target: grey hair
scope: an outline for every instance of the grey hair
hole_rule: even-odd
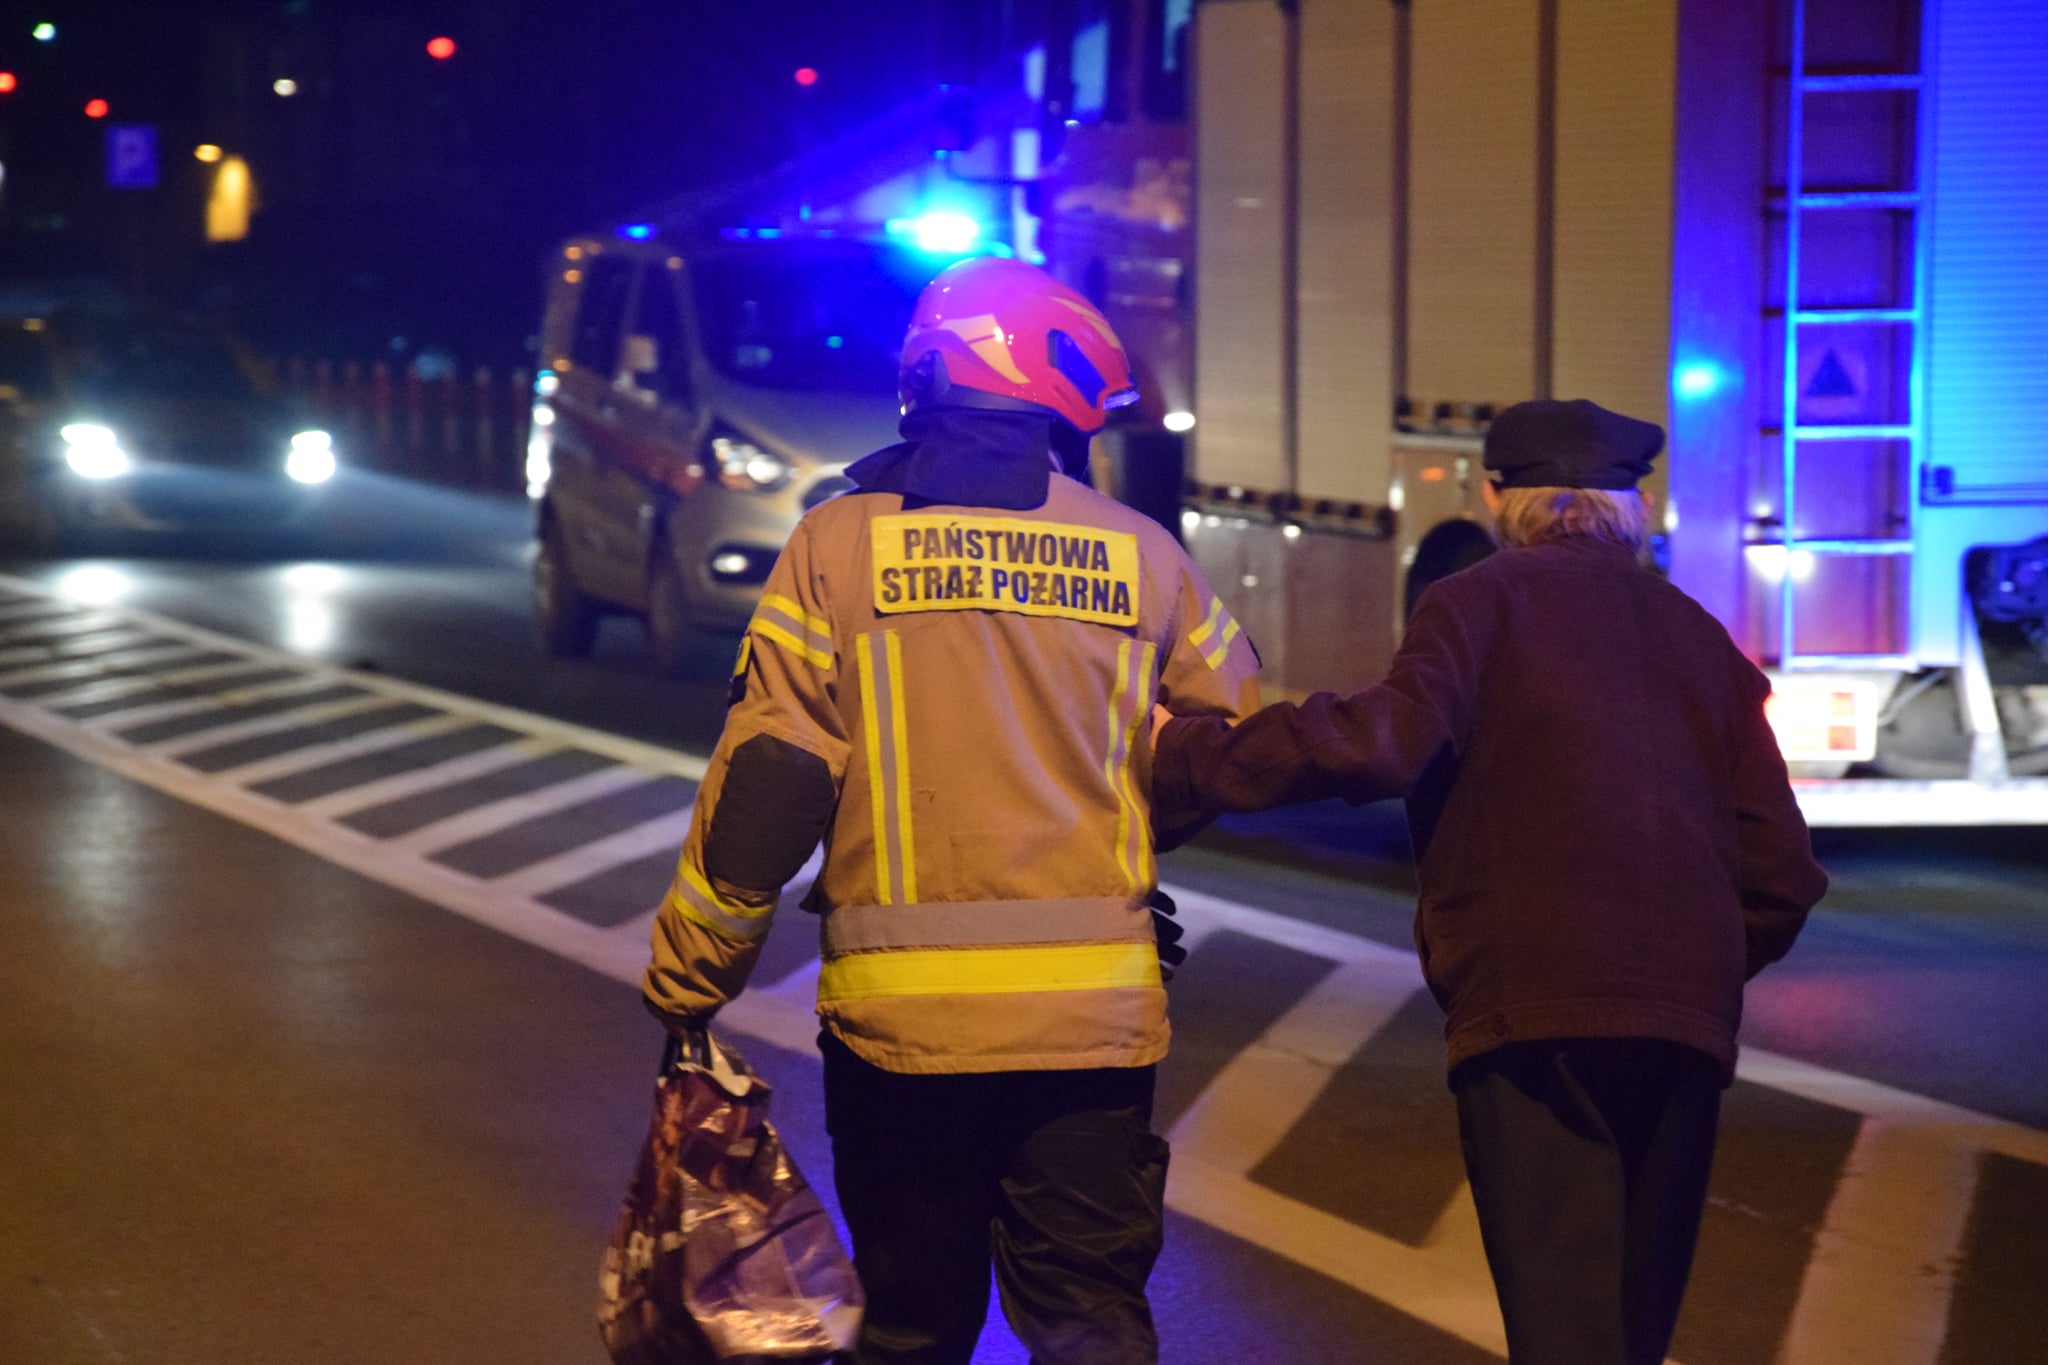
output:
[[[1577,537],[1613,541],[1641,554],[1647,550],[1650,532],[1647,507],[1636,490],[1610,490],[1552,487],[1500,489],[1500,506],[1495,518],[1497,537],[1506,545],[1526,545]]]

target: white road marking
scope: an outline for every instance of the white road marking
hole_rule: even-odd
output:
[[[1884,1365],[1938,1365],[1945,1339],[1956,1268],[1975,1191],[1981,1154],[1951,1141],[1942,1131],[1866,1117],[1816,1238],[1780,1356],[1785,1365],[1810,1361],[1878,1362]]]
[[[85,635],[69,636],[60,641],[0,648],[0,666],[34,662],[50,662],[77,657],[86,653],[114,648],[122,642],[133,642],[149,638],[148,633],[129,627],[124,626],[102,629]]]
[[[23,590],[37,595],[29,600],[0,604],[0,629],[12,631],[24,622],[47,617],[56,618],[84,609],[61,599],[47,595],[40,585],[20,580],[19,585]],[[17,586],[14,581],[7,586]]]
[[[1413,961],[1388,949],[1388,961],[1346,963],[1324,977],[1260,1037],[1225,1066],[1168,1134],[1177,1152],[1196,1151],[1218,1168],[1246,1176],[1275,1149],[1300,1120],[1334,1073],[1390,1020],[1418,986]]]
[[[89,679],[107,668],[142,664],[193,652],[194,645],[175,642],[164,642],[92,656],[88,658],[0,670],[0,686],[8,687],[77,678]],[[61,693],[50,693],[55,697],[61,702]]]
[[[471,721],[459,715],[437,715],[364,732],[349,738],[320,743],[211,773],[214,779],[252,787],[342,760],[366,756],[418,740],[430,738],[470,727]]]
[[[1506,1339],[1483,1255],[1476,1257],[1476,1217],[1468,1237],[1457,1224],[1438,1224],[1458,1231],[1415,1248],[1329,1215],[1257,1184],[1249,1175],[1299,1123],[1336,1072],[1400,1010],[1422,985],[1414,955],[1361,939],[1342,944],[1340,964],[1219,1072],[1168,1134],[1173,1150],[1168,1189],[1168,1205],[1295,1259],[1464,1341],[1505,1356]],[[1265,913],[1172,886],[1182,919],[1211,933],[1225,924],[1242,933],[1268,928]],[[1286,936],[1339,948],[1323,934]]]
[[[335,685],[333,677],[308,677],[302,673],[215,692],[207,692],[103,713],[77,722],[95,731],[127,731],[155,722],[218,712],[230,715],[238,706],[324,691]],[[179,736],[164,742],[164,753],[172,753],[172,747],[187,737]],[[71,696],[65,696],[63,706],[72,704]],[[246,662],[232,667],[247,667]]]
[[[692,808],[686,807],[527,866],[492,881],[493,887],[511,894],[537,899],[618,866],[659,852],[679,850],[689,827]]]
[[[51,704],[65,710],[143,694],[162,687],[174,687],[251,670],[251,662],[245,658],[230,661],[157,670],[144,674],[113,678],[68,690]],[[164,712],[157,708],[189,704],[196,701],[217,701],[222,694],[215,693],[201,698],[179,698],[173,702],[149,703],[106,713],[100,716],[76,718],[80,724],[118,728],[131,722],[140,723]]]
[[[0,641],[33,636],[40,639],[61,639],[68,636],[73,637],[106,630],[121,623],[122,617],[117,611],[93,610],[43,618],[26,624],[12,623],[0,631]]]
[[[2048,1133],[1936,1100],[1755,1048],[1743,1048],[1738,1061],[1738,1078],[1861,1115],[1927,1133],[1960,1148],[1996,1152],[2036,1165],[2048,1166]]]
[[[296,808],[308,816],[335,819],[409,796],[455,784],[561,750],[563,746],[550,740],[527,738],[506,740],[493,747],[355,786],[297,804]]]
[[[661,777],[622,764],[571,778],[541,789],[492,802],[443,819],[387,840],[388,846],[412,854],[429,855],[549,813],[630,788],[650,784]]]
[[[373,695],[327,701],[211,727],[165,741],[141,746],[168,757],[178,757],[207,750],[234,741],[266,737],[390,705],[390,699]]]

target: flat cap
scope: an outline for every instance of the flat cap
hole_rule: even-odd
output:
[[[1484,440],[1484,467],[1499,472],[1503,488],[1556,487],[1619,490],[1632,488],[1650,471],[1652,459],[1663,447],[1666,435],[1661,427],[1605,409],[1586,399],[1529,401],[1506,408],[1491,424]]]

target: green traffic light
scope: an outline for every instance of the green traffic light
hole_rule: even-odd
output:
[[[55,39],[57,32],[56,27],[53,23],[45,21],[36,24],[32,30],[32,37],[39,42],[49,42]]]

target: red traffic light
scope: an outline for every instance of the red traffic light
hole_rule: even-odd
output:
[[[819,79],[819,72],[814,68],[807,66],[796,69],[794,73],[794,79],[797,84],[804,87],[810,87],[816,85]]]
[[[429,56],[438,61],[448,60],[456,53],[457,45],[452,38],[445,36],[436,36],[427,42],[426,49]]]
[[[105,117],[109,111],[109,104],[105,99],[95,98],[88,101],[84,107],[84,113],[88,118],[97,119]]]
[[[0,94],[11,93],[18,87],[18,81],[16,75],[10,71],[0,71]]]

